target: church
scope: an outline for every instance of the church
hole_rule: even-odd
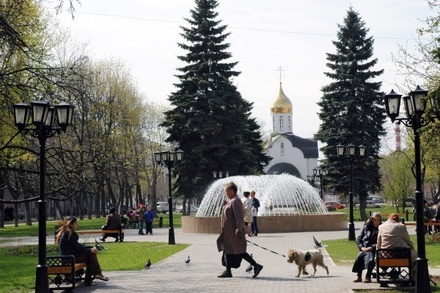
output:
[[[304,138],[294,135],[293,130],[293,112],[291,100],[285,94],[282,88],[282,83],[280,82],[278,95],[272,103],[271,109],[272,123],[272,131],[270,139],[267,144],[266,149],[267,155],[273,158],[264,170],[266,174],[278,174],[287,173],[306,180],[308,175],[313,175],[313,169],[317,167],[318,160],[319,156],[318,145],[317,141],[311,138]]]

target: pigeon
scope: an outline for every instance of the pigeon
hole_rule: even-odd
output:
[[[99,252],[100,251],[104,249],[104,247],[100,244],[99,243],[95,238],[95,246]]]
[[[186,261],[185,259],[185,263],[188,265],[190,262],[190,257],[189,255]]]
[[[316,249],[321,248],[323,247],[322,243],[317,240],[314,236],[312,236],[315,244],[315,246],[314,246]]]
[[[151,262],[149,258],[147,262],[145,265],[145,269],[149,269],[151,265]]]

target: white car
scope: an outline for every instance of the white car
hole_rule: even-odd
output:
[[[156,208],[157,213],[167,213],[169,210],[169,206],[168,202],[157,202],[156,204],[157,210]]]
[[[366,208],[380,208],[382,207],[381,204],[377,203],[373,202],[375,201],[370,200],[366,200]],[[360,207],[360,204],[356,204],[355,207],[358,208]]]

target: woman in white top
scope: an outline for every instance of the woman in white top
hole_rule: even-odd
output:
[[[246,231],[249,237],[251,237],[251,233],[252,213],[251,211],[252,207],[252,199],[249,198],[250,194],[250,192],[246,191],[243,194],[244,198],[243,196],[242,200],[244,208],[244,220],[246,228]]]

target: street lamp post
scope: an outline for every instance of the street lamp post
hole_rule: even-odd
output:
[[[173,220],[173,208],[172,197],[171,170],[175,163],[180,162],[183,158],[183,151],[180,150],[176,151],[171,151],[155,152],[155,159],[158,164],[163,164],[167,167],[168,171],[168,183],[169,195],[168,199],[169,209],[169,224],[168,245],[175,245],[175,238]]]
[[[314,168],[313,170],[314,178],[319,177],[320,181],[320,196],[323,201],[323,177],[328,174],[328,170],[327,169],[319,168]]]
[[[424,90],[418,87],[403,97],[406,117],[399,117],[399,112],[401,96],[392,90],[389,94],[385,95],[385,103],[387,114],[390,118],[392,122],[401,123],[413,129],[414,135],[415,165],[416,188],[415,192],[416,214],[416,218],[417,250],[418,256],[416,260],[416,292],[430,293],[431,291],[428,268],[425,250],[425,233],[423,212],[424,200],[424,195],[422,185],[421,167],[420,138],[419,129],[440,117],[438,102],[433,94],[430,100],[432,108],[436,112],[436,116],[424,115],[427,101],[426,98],[428,91]]]
[[[349,198],[350,202],[349,219],[350,223],[349,224],[349,230],[348,241],[352,241],[356,240],[355,233],[355,228],[353,210],[353,174],[352,176],[353,170],[353,160],[356,154],[356,150],[359,149],[359,156],[362,157],[365,155],[365,146],[356,146],[351,144],[347,146],[339,145],[337,147],[337,156],[341,156],[345,155],[349,162],[349,181],[350,185]]]
[[[14,105],[14,112],[15,124],[20,132],[24,132],[38,139],[40,148],[39,156],[40,158],[40,168],[39,172],[40,180],[40,194],[38,202],[38,223],[39,227],[38,248],[38,263],[36,270],[35,292],[39,293],[48,292],[48,270],[46,262],[46,210],[45,187],[45,172],[46,164],[45,160],[46,146],[46,140],[61,131],[66,131],[68,125],[72,124],[73,111],[74,107],[66,102],[62,102],[58,105],[52,106],[46,101],[39,100],[32,102],[28,105],[24,103],[19,103]],[[32,123],[29,125],[29,117],[32,116]]]

